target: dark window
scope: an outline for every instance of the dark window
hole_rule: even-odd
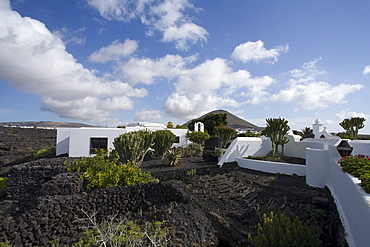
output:
[[[176,135],[174,143],[180,143],[180,138],[181,137],[177,136]]]
[[[91,138],[90,141],[90,154],[95,154],[101,149],[107,150],[108,148],[108,138]]]

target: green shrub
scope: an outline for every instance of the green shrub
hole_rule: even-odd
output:
[[[166,158],[168,158],[169,162],[168,164],[171,166],[175,166],[180,165],[180,162],[182,157],[182,153],[181,149],[171,149],[166,152]]]
[[[6,196],[7,190],[7,182],[9,178],[0,178],[0,198],[2,198]]]
[[[354,156],[348,156],[342,157],[342,159],[338,162],[341,166],[342,171],[346,172],[354,176],[359,178],[361,181],[360,185],[362,186],[367,193],[370,193],[370,157],[368,156],[361,155],[358,155]]]
[[[158,130],[153,133],[154,138],[153,139],[153,143],[154,141],[152,148],[154,149],[155,153],[156,156],[159,157],[163,158],[163,157],[165,153],[173,144],[176,138],[176,136],[169,130]]]
[[[13,247],[14,245],[8,240],[4,241],[6,242],[0,242],[0,247]]]
[[[167,237],[168,233],[168,229],[162,226],[162,223],[158,221],[154,222],[146,222],[144,226],[139,226],[132,221],[115,221],[114,220],[105,221],[99,224],[93,223],[92,229],[86,230],[84,234],[85,236],[82,240],[75,244],[74,246],[126,246],[134,247],[149,246],[166,246],[169,239]]]
[[[312,228],[303,223],[296,217],[293,221],[287,216],[283,214],[277,215],[272,212],[271,211],[268,217],[265,213],[263,216],[263,224],[258,223],[258,232],[257,236],[253,237],[250,235],[247,236],[254,246],[261,247],[279,247],[283,246],[288,247],[314,247],[319,246],[319,234],[315,232]]]
[[[119,164],[119,158],[117,154],[113,150],[110,154],[105,150],[100,150],[97,155],[88,158],[84,157],[71,163],[66,163],[68,171],[83,172],[80,178],[85,179],[87,183],[87,189],[99,188],[103,188],[116,186],[131,185],[136,185],[142,183],[155,182],[159,181],[152,177],[150,173],[145,173],[140,169],[133,165],[133,163],[129,161],[128,163],[123,164]]]
[[[42,158],[53,157],[56,155],[56,148],[55,146],[51,146],[51,147],[44,149],[39,150],[34,156],[34,159],[38,159]]]
[[[204,147],[201,145],[197,143],[190,143],[190,144],[183,148],[182,147],[182,152],[184,157],[201,157],[203,153]]]
[[[185,136],[186,136],[187,140],[188,139],[192,142],[198,143],[199,144],[204,145],[204,141],[210,139],[210,135],[207,132],[195,131],[192,132],[188,131]]]
[[[141,130],[139,131],[129,132],[121,135],[115,138],[113,144],[119,156],[120,162],[125,163],[129,161],[134,163],[139,167],[142,162],[145,155],[153,143],[153,134],[149,131]]]

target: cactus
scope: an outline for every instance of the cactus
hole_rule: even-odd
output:
[[[355,117],[354,117],[350,119],[344,119],[339,125],[345,129],[347,133],[350,137],[350,139],[354,140],[358,139],[358,130],[364,128],[364,123],[366,120],[365,118]]]
[[[158,158],[159,157],[163,158],[164,154],[173,144],[175,140],[176,136],[169,130],[158,130],[153,133],[154,137],[154,143],[152,148],[155,150],[155,154]]]
[[[237,135],[236,130],[232,128],[224,126],[220,125],[222,126],[217,126],[214,128],[215,132],[215,136],[219,138],[220,138],[221,143],[221,147],[224,148],[229,142],[230,141]]]
[[[129,161],[134,162],[136,166],[140,166],[143,160],[145,155],[153,143],[153,133],[149,131],[143,130],[139,130],[141,131],[129,132],[121,135],[115,138],[113,143],[114,147],[117,152],[119,156],[120,162],[124,164]]]
[[[272,155],[273,157],[277,157],[278,151],[278,146],[281,145],[282,147],[282,152],[281,156],[284,156],[284,145],[289,141],[285,136],[291,128],[288,125],[288,121],[283,118],[279,117],[280,118],[272,118],[266,119],[267,125],[266,129],[265,127],[265,132],[266,136],[270,137],[272,144]]]

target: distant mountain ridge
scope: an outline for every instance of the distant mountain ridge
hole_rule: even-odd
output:
[[[257,130],[259,131],[264,129],[247,121],[239,117],[238,117],[231,113],[225,110],[215,110],[196,118],[196,119],[205,117],[206,116],[210,114],[227,113],[227,120],[228,124],[226,126],[236,129],[252,129]],[[187,127],[191,120],[182,125]]]
[[[48,127],[52,128],[61,127],[94,127],[96,126],[80,123],[61,122],[43,121],[25,121],[23,122],[0,122],[0,126],[17,126],[36,127]]]

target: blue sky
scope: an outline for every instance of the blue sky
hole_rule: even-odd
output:
[[[140,0],[136,1],[120,0],[103,1],[97,0],[0,0],[0,121],[63,121],[88,123],[105,126],[115,126],[140,121],[181,124],[191,119],[216,109],[224,109],[257,125],[264,126],[266,118],[282,116],[287,119],[292,129],[301,129],[312,124],[316,118],[320,118],[330,131],[343,131],[338,123],[345,118],[358,117],[369,118],[362,133],[370,133],[369,86],[370,74],[370,1],[287,1],[223,0],[201,1],[179,0]]]

